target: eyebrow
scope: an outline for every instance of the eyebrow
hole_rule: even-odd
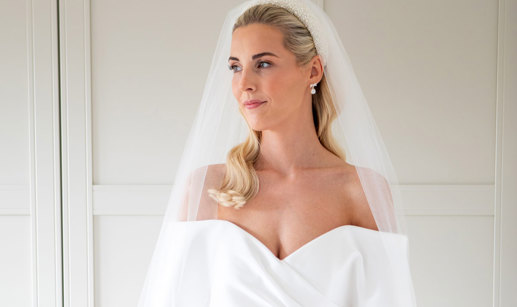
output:
[[[252,56],[252,60],[254,60],[263,56],[269,55],[272,56],[279,57],[273,53],[269,52],[261,52],[263,53],[259,53]],[[231,56],[230,56],[228,60],[228,61],[233,60],[239,61],[239,59],[235,57]]]

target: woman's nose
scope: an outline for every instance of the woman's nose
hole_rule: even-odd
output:
[[[243,68],[241,72],[239,83],[241,91],[244,91],[255,90],[256,84],[255,85],[256,81],[254,74],[254,73],[251,69]]]

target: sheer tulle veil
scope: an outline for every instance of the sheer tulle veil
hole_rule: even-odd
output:
[[[228,67],[233,26],[238,17],[247,9],[258,3],[274,3],[286,8],[299,16],[311,33],[324,65],[324,72],[337,113],[337,118],[332,124],[332,132],[346,156],[346,161],[355,167],[379,231],[379,241],[385,252],[378,257],[397,257],[397,247],[391,240],[394,235],[408,237],[404,219],[404,206],[399,187],[396,173],[382,138],[356,76],[350,59],[331,20],[322,8],[309,0],[264,1],[250,0],[235,7],[226,14],[217,42],[197,113],[192,123],[174,181],[160,231],[140,296],[139,306],[173,306],[174,298],[170,296],[172,286],[179,292],[184,285],[180,281],[186,272],[178,264],[190,255],[178,252],[179,241],[189,236],[171,236],[175,224],[206,219],[217,219],[217,204],[214,200],[209,206],[205,200],[207,188],[220,188],[211,184],[205,179],[210,165],[225,163],[230,150],[248,137],[250,130],[238,109],[238,105],[232,93],[232,72]],[[187,233],[188,227],[181,230]]]

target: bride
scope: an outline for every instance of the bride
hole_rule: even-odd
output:
[[[377,230],[354,167],[346,162],[334,151],[335,143],[329,129],[330,122],[335,116],[335,111],[329,99],[322,95],[314,100],[314,116],[310,84],[319,84],[325,86],[323,68],[309,32],[295,33],[299,23],[292,14],[272,24],[262,24],[260,18],[266,19],[275,12],[271,10],[267,13],[259,12],[246,15],[237,23],[233,35],[229,65],[233,72],[232,88],[234,96],[253,132],[255,141],[239,145],[228,158],[228,166],[245,173],[238,180],[247,181],[241,195],[257,189],[254,185],[260,184],[260,192],[249,196],[243,209],[234,211],[235,201],[226,201],[223,195],[214,194],[223,207],[218,208],[219,218],[232,221],[262,240],[279,258],[283,258],[311,239],[337,226],[351,224]],[[257,177],[252,177],[246,163],[255,159],[253,170]],[[220,164],[214,174],[224,174],[224,164]],[[284,48],[284,34],[288,45],[291,49]]]
[[[327,15],[309,0],[263,1],[251,0],[230,11],[223,26],[200,107],[189,136],[139,302],[139,307],[148,306],[416,306],[408,259],[408,243],[401,214],[401,204],[396,187],[396,176],[345,51]],[[334,135],[335,131],[341,135],[343,147]]]

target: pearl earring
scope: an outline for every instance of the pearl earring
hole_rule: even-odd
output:
[[[312,84],[309,86],[313,89],[311,89],[311,94],[315,94],[316,92],[315,88],[314,87],[318,84],[316,83]]]

